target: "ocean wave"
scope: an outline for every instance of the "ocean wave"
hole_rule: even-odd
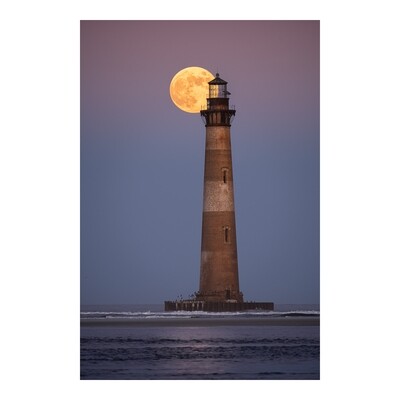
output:
[[[80,313],[81,319],[101,319],[105,318],[132,319],[160,319],[183,318],[246,318],[269,317],[269,318],[292,317],[319,317],[320,313],[319,311],[311,310],[294,310],[292,311],[252,311],[230,312],[216,312],[194,311],[159,312],[143,311],[144,312],[114,311],[84,311]]]

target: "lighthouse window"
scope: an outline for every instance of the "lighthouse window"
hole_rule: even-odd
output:
[[[209,88],[209,97],[212,98],[226,98],[228,93],[226,89],[226,85],[210,85]]]
[[[224,227],[224,241],[225,243],[229,243],[229,227]]]
[[[227,182],[227,175],[228,169],[224,168],[223,171],[223,183],[226,184]]]

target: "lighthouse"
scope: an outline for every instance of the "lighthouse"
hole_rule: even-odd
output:
[[[207,99],[207,108],[200,113],[206,128],[203,199],[201,254],[200,277],[200,287],[196,297],[198,300],[224,302],[243,302],[243,297],[239,288],[238,264],[234,199],[234,194],[230,126],[236,111],[229,106],[229,93],[227,89],[227,83],[217,73],[215,79],[209,82],[209,95]]]
[[[200,268],[200,283],[194,299],[171,301],[165,301],[165,311],[239,311],[259,309],[264,310],[274,310],[274,302],[245,302],[239,287],[239,277],[234,194],[231,139],[230,127],[237,110],[230,108],[227,84],[217,73],[215,78],[208,82],[209,88],[206,108],[201,110],[200,115],[206,127],[202,223],[201,253]]]

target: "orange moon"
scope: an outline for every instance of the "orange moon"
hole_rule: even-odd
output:
[[[172,79],[170,85],[170,96],[174,104],[180,109],[189,113],[199,113],[202,107],[206,107],[206,100],[208,96],[209,90],[208,82],[214,79],[214,76],[207,70],[200,67],[192,66],[180,70]]]

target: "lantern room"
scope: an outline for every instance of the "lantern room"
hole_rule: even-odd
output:
[[[218,72],[215,78],[209,82],[209,96],[207,99],[207,108],[201,110],[200,114],[206,126],[230,126],[230,125],[235,114],[235,110],[229,108],[229,96],[230,94],[227,90],[227,82],[220,78]]]
[[[227,90],[227,82],[222,79],[219,77],[219,73],[216,73],[216,78],[209,82],[209,98],[227,98],[230,93]]]

